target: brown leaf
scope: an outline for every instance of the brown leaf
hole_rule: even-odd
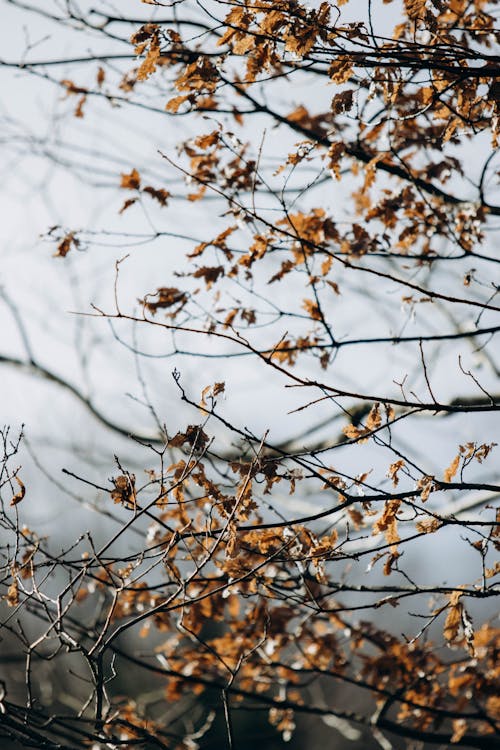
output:
[[[188,301],[188,297],[187,293],[176,288],[172,287],[160,287],[154,295],[147,295],[144,299],[140,301],[148,311],[155,315],[158,309],[166,309],[178,306],[176,313],[180,311],[185,306]],[[157,297],[156,300],[149,299],[152,297]]]
[[[173,438],[171,438],[168,443],[169,447],[180,447],[185,444],[189,444],[193,448],[197,450],[203,450],[207,444],[209,440],[207,435],[199,425],[189,425],[184,433],[179,431]]]
[[[440,528],[442,524],[438,519],[434,518],[424,518],[423,520],[416,523],[416,528],[419,532],[428,534],[436,531]]]
[[[25,496],[26,492],[26,487],[18,476],[14,477],[20,488],[19,492],[15,494],[11,500],[10,505],[14,506],[21,502]]]
[[[225,271],[223,266],[209,267],[204,266],[199,268],[192,274],[194,278],[203,278],[205,282],[208,290],[210,289],[220,276],[224,275]]]
[[[72,81],[68,79],[64,79],[60,82],[66,89],[67,95],[87,94],[88,93],[87,89],[78,86]]]
[[[136,503],[135,480],[135,476],[132,474],[127,474],[125,475],[120,475],[112,480],[115,488],[111,493],[111,498],[114,503],[120,503],[126,505],[131,505],[135,507]]]
[[[354,90],[350,89],[337,94],[334,96],[331,102],[331,108],[334,114],[341,114],[349,111],[353,106],[354,100],[353,98],[354,94]]]
[[[126,199],[119,211],[119,215],[120,214],[124,213],[127,209],[133,205],[138,201],[137,197],[133,198]]]
[[[57,250],[53,257],[65,257],[71,249],[72,245],[76,249],[80,246],[80,241],[76,237],[74,232],[68,232],[64,237],[57,246]]]
[[[153,198],[159,202],[161,206],[167,206],[167,200],[170,196],[170,194],[167,190],[162,188],[158,189],[150,186],[146,186],[143,190],[143,192],[149,194]]]

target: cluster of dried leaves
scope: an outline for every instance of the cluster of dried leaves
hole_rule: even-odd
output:
[[[312,441],[307,432],[282,444],[256,435],[225,417],[221,381],[192,396],[174,372],[181,400],[202,412],[202,422],[150,441],[155,463],[141,478],[119,465],[115,477],[95,487],[118,526],[100,546],[89,532],[59,553],[20,520],[29,495],[12,463],[18,447],[4,432],[2,525],[17,543],[2,547],[2,595],[9,611],[4,625],[27,655],[27,707],[0,696],[0,732],[40,747],[155,747],[188,750],[202,745],[216,710],[224,713],[228,748],[239,747],[234,717],[242,710],[265,711],[270,724],[289,741],[298,715],[306,714],[363,727],[388,745],[384,733],[428,744],[494,748],[500,732],[497,655],[500,641],[488,604],[498,595],[499,516],[493,505],[500,486],[489,478],[496,444],[472,439],[447,451],[456,457],[438,471],[415,437],[439,428],[444,418],[479,420],[500,410],[499,398],[459,365],[476,389],[473,396],[436,399],[424,348],[449,341],[481,351],[499,375],[489,344],[498,330],[498,286],[491,282],[499,260],[484,245],[500,209],[494,202],[490,146],[478,174],[468,175],[467,149],[499,141],[499,60],[493,8],[484,0],[410,0],[391,4],[398,25],[383,33],[375,30],[388,22],[345,1],[311,8],[295,0],[195,4],[181,0],[174,15],[133,29],[135,20],[101,14],[101,24],[79,17],[94,33],[127,27],[138,63],[113,85],[100,60],[94,87],[59,81],[68,96],[78,95],[77,117],[95,96],[137,103],[145,90],[159,99],[166,117],[212,116],[197,121],[201,132],[179,144],[177,158],[162,154],[170,172],[180,176],[188,202],[217,201],[220,227],[192,247],[174,288],[164,281],[141,297],[142,314],[98,311],[98,316],[157,328],[217,347],[221,357],[252,357],[283,382],[309,395],[298,411],[321,404],[332,419],[348,420],[338,434]],[[33,696],[31,663],[62,659],[68,652],[85,675],[86,695],[76,712],[53,711]],[[429,584],[404,561],[415,550],[425,555],[431,539],[436,548],[461,542],[477,562],[466,581],[447,584],[441,570]],[[370,389],[370,368],[403,348],[424,382],[425,396],[393,382],[377,393]],[[172,191],[149,185],[138,166],[116,178],[127,196],[120,213],[139,210],[145,194],[168,212]],[[113,680],[123,670],[154,679],[159,692],[150,704],[133,688],[125,698],[113,694]],[[418,334],[380,333],[382,322],[400,308],[420,315]],[[352,325],[356,338],[342,328],[342,311],[369,299],[384,311]],[[337,362],[350,347],[367,347],[349,387],[337,378]],[[311,81],[322,91],[321,108],[312,97],[287,108],[288,82]],[[417,626],[403,634],[382,624],[377,615],[393,608],[415,614]],[[196,725],[164,708],[198,695]],[[350,211],[339,219],[326,194],[340,184],[349,195]],[[62,230],[55,255],[63,257],[81,244],[77,232]],[[19,611],[31,614],[39,627],[35,638],[16,623]],[[292,496],[311,500],[310,511],[294,516]],[[360,711],[351,711],[347,685],[362,697]],[[280,130],[267,159],[267,129]],[[355,455],[358,468],[354,473],[342,457]],[[291,289],[285,305],[272,290]],[[317,684],[326,691],[323,702],[313,698]],[[54,579],[64,571],[64,582],[54,595]],[[472,331],[464,322],[470,312],[477,316]],[[229,452],[220,434],[233,440]]]

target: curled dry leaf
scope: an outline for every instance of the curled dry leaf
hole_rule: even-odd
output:
[[[444,637],[450,644],[457,638],[462,621],[462,612],[463,606],[461,600],[464,592],[458,591],[450,593],[449,602],[447,609],[448,614],[447,615],[444,626]]]
[[[19,492],[14,495],[11,500],[10,505],[14,506],[21,502],[24,498],[26,493],[26,488],[24,484],[18,476],[16,476],[15,479],[20,488]]]
[[[7,596],[5,597],[8,607],[14,607],[18,605],[20,600],[19,593],[19,589],[17,580],[15,579],[8,589]]]

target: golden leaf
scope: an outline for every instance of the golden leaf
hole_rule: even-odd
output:
[[[460,460],[460,454],[458,454],[453,460],[449,467],[444,471],[444,481],[448,483],[452,481],[453,478],[457,472],[459,466]]]
[[[88,93],[87,89],[78,86],[72,81],[68,79],[64,79],[59,82],[66,88],[67,96],[71,95],[82,94],[84,95]]]
[[[180,95],[170,99],[165,106],[165,110],[173,113],[177,113],[180,107],[185,101],[189,99],[189,95]]]
[[[213,400],[218,394],[224,393],[225,389],[225,382],[216,382],[215,384],[204,387],[202,391],[200,403],[200,407],[203,411],[207,409],[208,403],[208,399]]]
[[[113,502],[135,507],[136,503],[135,481],[135,477],[132,473],[125,475],[120,475],[112,480],[115,488],[111,493],[111,498]]]
[[[385,532],[385,536],[388,544],[395,545],[400,541],[400,538],[397,529],[397,517],[396,515],[401,505],[401,501],[399,499],[386,501],[383,512],[380,518],[375,522],[372,534],[375,535],[383,531]],[[395,555],[396,550],[394,546],[391,550]]]
[[[19,603],[19,593],[17,580],[14,580],[12,584],[9,586],[6,598],[7,604],[10,607],[16,607]]]
[[[393,517],[387,527],[385,536],[386,536],[387,543],[393,545],[400,541],[400,537],[397,530],[397,518]]]
[[[166,189],[160,188],[155,188],[151,186],[145,186],[142,193],[146,193],[159,202],[161,206],[166,206],[168,198],[170,197],[170,193]]]
[[[454,134],[461,122],[459,118],[452,118],[449,122],[444,133],[442,137],[443,142],[446,142],[450,140]]]
[[[422,16],[425,12],[426,0],[405,0],[405,7],[408,17],[412,20]]]
[[[335,95],[332,99],[331,104],[331,109],[334,114],[342,114],[347,112],[351,110],[353,106],[354,102],[354,89],[349,89]]]
[[[404,461],[400,459],[390,465],[387,475],[393,482],[393,486],[396,487],[399,482],[399,478],[398,473],[405,465]]]
[[[302,306],[313,320],[321,320],[321,314],[320,309],[316,303],[308,299],[304,299]]]
[[[452,721],[453,733],[451,739],[451,743],[458,743],[462,738],[465,734],[467,730],[467,722],[463,719],[456,719]]]
[[[441,527],[441,523],[438,519],[434,518],[424,518],[423,520],[416,523],[416,528],[419,532],[424,533],[433,533]]]
[[[156,28],[150,39],[149,49],[146,57],[137,71],[137,80],[146,80],[156,69],[158,61],[160,57],[160,43],[158,31]]]
[[[121,173],[121,178],[120,187],[127,189],[140,189],[140,176],[138,171],[134,168],[129,174],[125,173]]]
[[[345,435],[350,439],[356,440],[357,439],[364,435],[364,431],[361,430],[354,425],[350,424],[351,425],[344,426],[342,430]],[[367,438],[363,438],[359,440],[360,443],[367,442]]]
[[[417,487],[420,491],[420,495],[423,502],[427,500],[434,488],[434,477],[432,476],[426,475],[417,481]]]
[[[451,642],[455,640],[458,634],[462,618],[462,606],[460,599],[462,596],[462,592],[456,591],[449,596],[448,614],[444,626],[444,636],[447,641]]]
[[[379,428],[382,422],[380,411],[380,403],[376,402],[373,406],[367,418],[366,425],[367,429],[371,431]]]
[[[233,43],[233,51],[235,55],[243,55],[245,54],[256,46],[256,41],[255,36],[248,34],[243,36],[237,41]]]
[[[239,309],[237,308],[233,308],[228,314],[224,320],[223,327],[225,329],[229,328],[231,326],[239,311]]]
[[[500,572],[500,561],[496,561],[494,567],[485,569],[485,578],[491,578],[499,574]]]

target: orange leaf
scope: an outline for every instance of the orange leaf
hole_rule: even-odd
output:
[[[125,173],[121,173],[121,178],[120,187],[127,189],[140,189],[140,176],[138,171],[134,168],[129,174]]]
[[[165,107],[166,111],[174,113],[177,113],[180,107],[185,101],[189,99],[189,95],[180,95],[175,97],[174,97],[168,101]]]
[[[454,459],[450,465],[444,472],[444,479],[447,483],[451,482],[453,478],[457,472],[459,466],[460,458],[460,453]]]

